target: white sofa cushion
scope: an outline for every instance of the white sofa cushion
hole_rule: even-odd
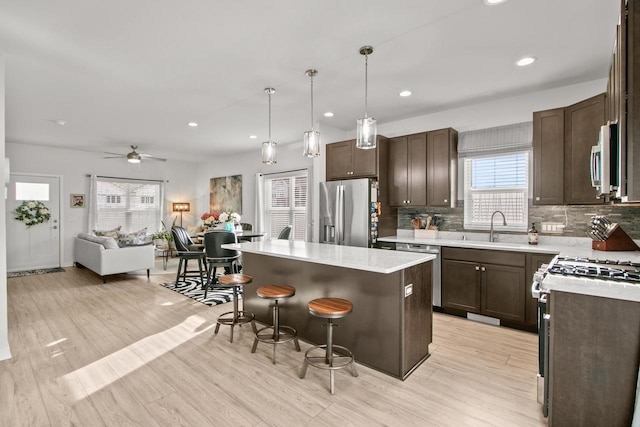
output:
[[[100,244],[106,249],[115,249],[119,248],[118,242],[112,237],[97,236],[85,233],[79,233],[77,237],[88,241]]]

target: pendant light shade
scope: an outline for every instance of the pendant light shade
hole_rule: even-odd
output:
[[[262,144],[262,162],[265,164],[276,164],[276,150],[277,144],[271,138],[271,95],[276,92],[274,88],[265,88],[264,91],[268,94],[269,116],[269,127],[268,140]]]
[[[316,157],[320,155],[320,133],[314,130],[313,100],[313,77],[319,73],[314,69],[310,69],[306,71],[306,75],[310,77],[311,83],[311,130],[304,132],[303,141],[303,156],[312,157]]]
[[[371,149],[376,148],[377,131],[375,119],[367,116],[368,92],[368,56],[373,52],[373,48],[370,46],[362,46],[359,51],[365,58],[365,113],[363,118],[357,120],[357,124],[356,147],[360,149]]]

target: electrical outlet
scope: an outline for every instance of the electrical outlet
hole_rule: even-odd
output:
[[[563,223],[547,222],[543,222],[542,221],[541,226],[542,227],[540,231],[545,234],[563,234],[563,233],[565,226]]]

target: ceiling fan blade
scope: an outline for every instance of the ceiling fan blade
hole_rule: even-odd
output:
[[[153,160],[166,162],[167,160],[167,159],[156,157],[150,154],[143,153],[139,153],[141,157],[145,160]]]
[[[103,157],[103,159],[113,159],[117,158],[120,159],[124,158],[124,156],[106,156],[108,157]]]
[[[121,157],[125,157],[127,156],[120,153],[104,152],[102,153],[105,154]]]

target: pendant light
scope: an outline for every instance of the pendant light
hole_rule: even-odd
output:
[[[364,55],[365,59],[365,113],[363,118],[357,120],[357,126],[356,147],[360,149],[371,149],[376,148],[376,139],[377,135],[376,126],[376,119],[367,116],[367,107],[368,95],[367,91],[368,79],[368,56],[373,52],[373,48],[370,46],[362,46],[359,51],[361,55]]]
[[[309,69],[304,73],[310,77],[311,85],[311,130],[304,132],[303,141],[303,156],[310,157],[316,157],[320,155],[320,133],[314,130],[313,100],[313,77],[318,74],[317,70],[313,69]]]
[[[277,143],[271,140],[271,95],[276,92],[274,88],[265,88],[264,91],[268,94],[269,112],[269,126],[268,141],[262,143],[262,163],[270,165],[276,163],[276,149]]]

